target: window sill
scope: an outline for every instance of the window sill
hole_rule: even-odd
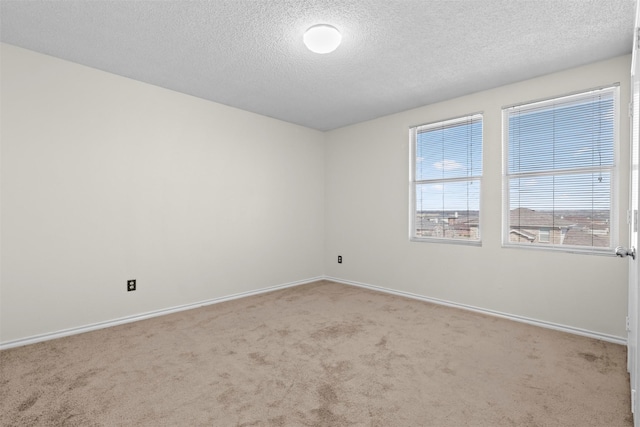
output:
[[[614,248],[590,249],[585,249],[578,247],[564,247],[552,246],[536,245],[528,244],[530,245],[507,244],[503,243],[501,248],[514,249],[533,250],[540,251],[569,253],[585,255],[608,256],[616,257]]]
[[[409,242],[426,243],[451,244],[458,245],[472,246],[476,246],[481,247],[483,242],[480,240],[463,240],[459,239],[437,238],[423,238],[411,237]]]

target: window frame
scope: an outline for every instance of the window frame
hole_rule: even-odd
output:
[[[502,150],[503,154],[502,193],[503,208],[502,213],[502,247],[508,248],[529,249],[570,253],[611,256],[619,241],[619,199],[618,194],[620,190],[619,173],[620,163],[620,87],[619,83],[593,88],[556,96],[506,106],[502,108]],[[537,108],[553,105],[557,101],[567,100],[571,98],[583,99],[599,91],[611,91],[613,98],[613,162],[611,166],[603,167],[597,167],[568,168],[557,170],[549,169],[539,172],[524,172],[509,174],[509,112],[516,108],[526,107]],[[530,243],[510,242],[510,191],[509,180],[518,177],[539,177],[558,176],[593,172],[597,170],[605,170],[610,174],[609,195],[610,199],[609,228],[609,247],[604,247],[573,245],[565,245],[549,243]]]
[[[484,112],[476,112],[447,119],[410,126],[409,173],[409,240],[415,242],[457,244],[472,246],[482,246],[482,184],[484,173]],[[481,127],[481,154],[480,163],[482,166],[480,175],[474,175],[473,177],[436,179],[424,180],[416,180],[416,169],[417,141],[418,129],[422,129],[431,127],[436,128],[442,126],[452,126],[458,123],[463,123],[469,120],[473,121],[479,120]],[[477,240],[450,238],[452,237],[416,236],[416,211],[417,205],[416,190],[418,185],[426,183],[442,183],[469,182],[476,181],[479,183],[478,206],[478,236]]]

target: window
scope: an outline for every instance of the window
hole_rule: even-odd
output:
[[[549,243],[550,241],[550,229],[548,228],[540,228],[539,233],[539,242],[542,243]]]
[[[459,118],[415,127],[411,128],[411,240],[419,240],[480,243],[480,191],[482,172],[482,116],[477,114]]]
[[[577,251],[608,252],[612,249],[616,214],[614,207],[616,160],[617,87],[611,87],[545,101],[521,105],[503,109],[505,163],[504,172],[504,224],[503,241],[504,245],[533,246]]]

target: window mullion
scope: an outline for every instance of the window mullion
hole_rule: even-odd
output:
[[[506,177],[511,179],[518,178],[537,177],[578,174],[597,173],[601,171],[612,172],[616,168],[613,166],[604,166],[602,167],[585,167],[579,168],[561,169],[545,171],[535,172],[526,172],[514,173],[506,174]]]

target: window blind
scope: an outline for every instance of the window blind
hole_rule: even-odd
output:
[[[478,114],[450,120],[419,126],[412,128],[414,170],[412,183],[413,215],[412,238],[438,238],[476,241],[480,240],[479,224],[480,208],[480,179],[482,175],[482,115]]]
[[[611,248],[613,209],[612,199],[615,167],[616,119],[616,86],[550,100],[511,107],[503,110],[506,158],[505,175],[506,227],[505,244],[538,244],[546,246],[593,248]],[[541,228],[550,229],[549,236],[543,232],[544,239],[536,238]]]

